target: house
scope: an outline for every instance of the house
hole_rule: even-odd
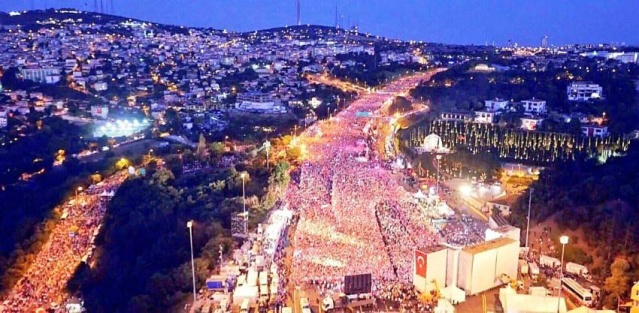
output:
[[[499,214],[505,217],[509,216],[511,212],[510,206],[504,202],[502,201],[487,201],[486,203],[486,207],[489,213],[490,212],[499,212]]]
[[[606,137],[609,135],[608,128],[607,126],[604,126],[600,124],[594,123],[590,123],[581,126],[582,133],[586,136],[591,137]]]
[[[524,117],[520,118],[521,122],[522,122],[521,127],[521,129],[528,130],[530,131],[535,130],[542,124],[543,120],[543,118],[535,116],[531,116],[527,117]]]
[[[599,85],[592,82],[582,81],[572,82],[567,88],[567,96],[569,101],[587,101],[593,99],[597,99],[601,98],[602,94],[602,87]]]
[[[466,112],[443,112],[439,115],[441,119],[447,121],[460,121],[469,122],[473,120],[472,116],[470,113]]]
[[[496,98],[493,100],[485,100],[485,110],[493,112],[501,110],[505,110],[508,107],[509,101],[502,99]]]
[[[486,123],[490,124],[494,123],[495,119],[496,113],[491,111],[475,111],[475,115],[474,122],[479,123]]]
[[[534,99],[524,100],[523,99],[522,104],[526,113],[538,113],[536,114],[546,113],[546,101],[533,98]]]

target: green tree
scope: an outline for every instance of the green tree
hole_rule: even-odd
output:
[[[203,161],[207,159],[208,155],[207,148],[206,139],[202,133],[200,133],[199,139],[196,148],[195,156],[197,157],[199,161]]]
[[[610,304],[616,303],[617,299],[627,293],[629,289],[630,285],[630,280],[629,275],[630,265],[625,258],[616,258],[614,262],[611,265],[610,269],[611,273],[610,277],[606,278],[605,282],[604,289],[608,294],[607,302]]]

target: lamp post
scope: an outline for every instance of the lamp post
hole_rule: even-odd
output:
[[[565,246],[569,241],[569,237],[564,235],[560,237],[560,242],[562,245],[561,263],[560,266],[560,281],[558,299],[558,303],[557,312],[560,313],[561,293],[563,281],[563,262],[564,258]]]
[[[437,186],[436,184],[437,195],[439,195],[439,182],[440,172],[439,174],[440,166],[440,160],[442,157],[443,156],[439,155],[440,154],[436,155],[437,163]]]
[[[75,191],[75,207],[77,210],[79,203],[79,198],[78,200],[79,192],[82,192],[83,188],[83,187],[79,186],[81,187],[78,187]]]
[[[244,230],[246,236],[248,233],[247,227],[248,229],[248,214],[246,210],[245,199],[245,184],[246,172],[244,172],[240,174],[240,176],[242,180],[242,196],[243,202],[242,200],[243,206],[243,212],[245,220],[244,223]]]
[[[528,242],[529,236],[530,220],[531,206],[531,202],[532,194],[534,190],[534,188],[530,188],[529,197],[528,208],[527,221],[526,240],[525,245],[527,249],[529,247]]]
[[[196,300],[196,293],[195,276],[194,259],[193,242],[192,229],[193,225],[193,221],[191,220],[187,222],[187,228],[189,229],[190,241],[191,256],[192,270],[193,293],[193,307],[195,306]]]
[[[150,149],[148,155],[150,158],[152,156],[153,150],[154,149]]]

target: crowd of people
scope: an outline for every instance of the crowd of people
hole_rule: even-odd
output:
[[[473,245],[483,242],[485,239],[485,232],[488,226],[468,215],[463,215],[459,218],[448,220],[440,229],[440,233],[445,243],[455,246],[459,246],[461,247]]]
[[[286,198],[291,208],[298,212],[299,218],[293,242],[294,249],[290,280],[296,285],[310,284],[316,286],[320,296],[325,297],[337,292],[344,292],[343,280],[345,275],[372,274],[372,293],[378,300],[388,300],[400,303],[416,298],[416,294],[410,283],[413,270],[412,260],[415,248],[440,244],[439,235],[428,223],[417,203],[392,175],[389,169],[390,165],[382,160],[373,146],[378,142],[374,133],[380,120],[387,122],[384,118],[373,119],[357,117],[356,112],[377,112],[390,95],[408,90],[425,77],[415,76],[394,83],[384,92],[366,94],[337,116],[321,123],[317,123],[297,138],[297,144],[303,144],[306,150],[304,162],[287,190]]]
[[[93,243],[101,225],[108,202],[115,191],[127,177],[126,172],[119,172],[99,183],[91,186],[68,202],[56,208],[62,213],[48,240],[35,257],[25,274],[10,291],[0,306],[0,312],[23,312],[41,307],[54,309],[66,299],[66,285],[81,262],[89,262],[94,248]]]

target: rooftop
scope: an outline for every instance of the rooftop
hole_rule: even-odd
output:
[[[494,249],[511,244],[517,242],[514,240],[509,238],[503,237],[504,238],[499,238],[488,241],[474,246],[470,246],[463,249],[463,251],[472,254],[477,254]]]

